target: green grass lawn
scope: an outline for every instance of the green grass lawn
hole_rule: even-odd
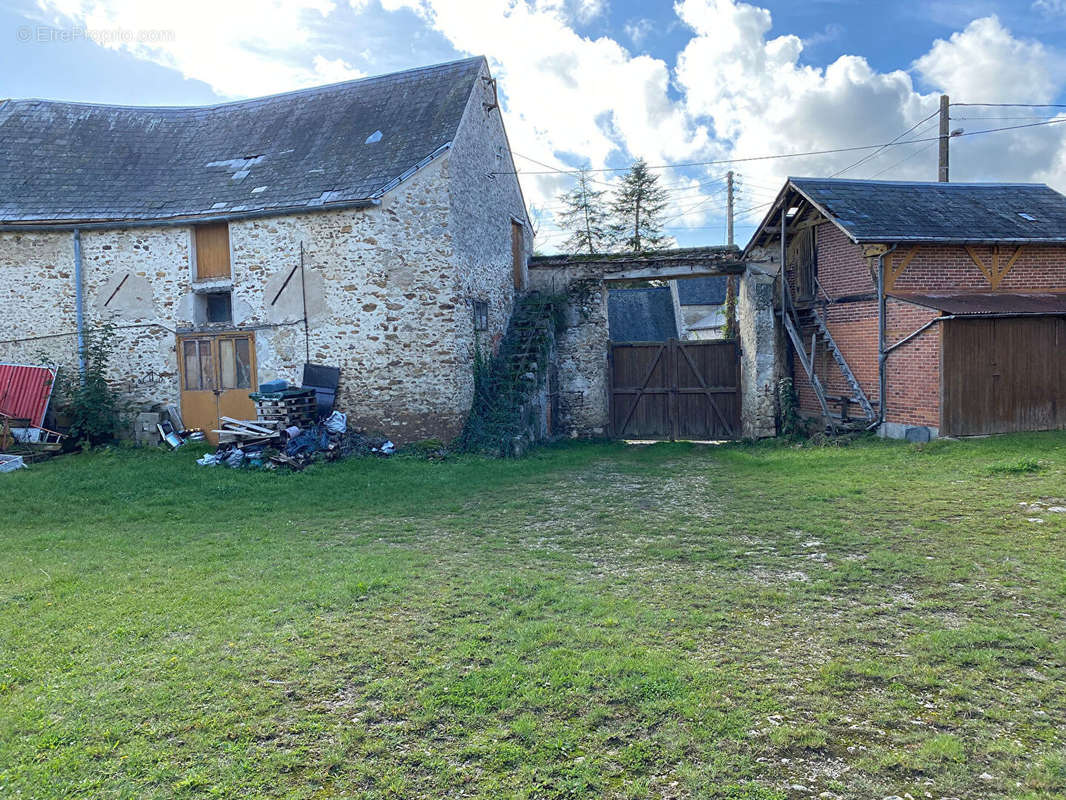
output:
[[[199,468],[192,452],[108,451],[64,458],[0,478],[0,797],[602,798],[884,798],[1049,798],[1066,796],[1066,511],[1066,450],[1066,435],[1046,434],[924,445],[864,441],[848,447],[800,448],[771,443],[726,446],[578,444],[548,448],[520,461],[364,459],[282,474]]]

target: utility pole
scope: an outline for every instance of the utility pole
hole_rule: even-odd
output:
[[[731,169],[727,174],[727,244],[731,246],[734,244],[734,173]]]
[[[939,149],[938,172],[938,182],[949,182],[949,141],[950,137],[949,116],[949,95],[941,95],[939,110]]]

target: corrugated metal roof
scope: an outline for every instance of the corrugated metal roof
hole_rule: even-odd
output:
[[[1066,242],[1066,197],[1043,184],[904,182],[813,178],[789,178],[790,185],[822,210],[856,242],[973,242]]]
[[[901,300],[955,315],[971,315],[975,316],[996,314],[1041,315],[1066,314],[1066,293],[973,293],[929,294],[893,293],[888,296]]]
[[[52,367],[0,363],[0,413],[16,419],[28,419],[32,427],[42,426],[54,384],[55,371]]]

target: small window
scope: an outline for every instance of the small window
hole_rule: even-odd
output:
[[[485,301],[474,301],[473,305],[474,323],[474,331],[488,331],[488,303]]]
[[[512,220],[511,224],[512,238],[512,246],[513,276],[514,288],[520,290],[525,290],[525,270],[526,266],[524,240],[524,227],[519,223]]]
[[[232,323],[232,301],[230,292],[216,292],[203,295],[204,301],[204,321],[208,323]]]
[[[1037,221],[1036,217],[1030,214],[1023,212],[1016,212],[1018,216],[1028,221],[1033,222]]]
[[[195,273],[198,280],[228,278],[231,274],[230,261],[230,249],[228,223],[215,223],[195,226]]]

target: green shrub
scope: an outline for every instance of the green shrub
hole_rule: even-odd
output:
[[[76,370],[60,371],[55,387],[59,408],[71,421],[68,432],[69,440],[74,444],[95,446],[113,441],[125,422],[126,407],[119,394],[106,377],[115,346],[115,326],[108,322],[85,330],[79,354],[84,361],[84,374],[78,375]]]

